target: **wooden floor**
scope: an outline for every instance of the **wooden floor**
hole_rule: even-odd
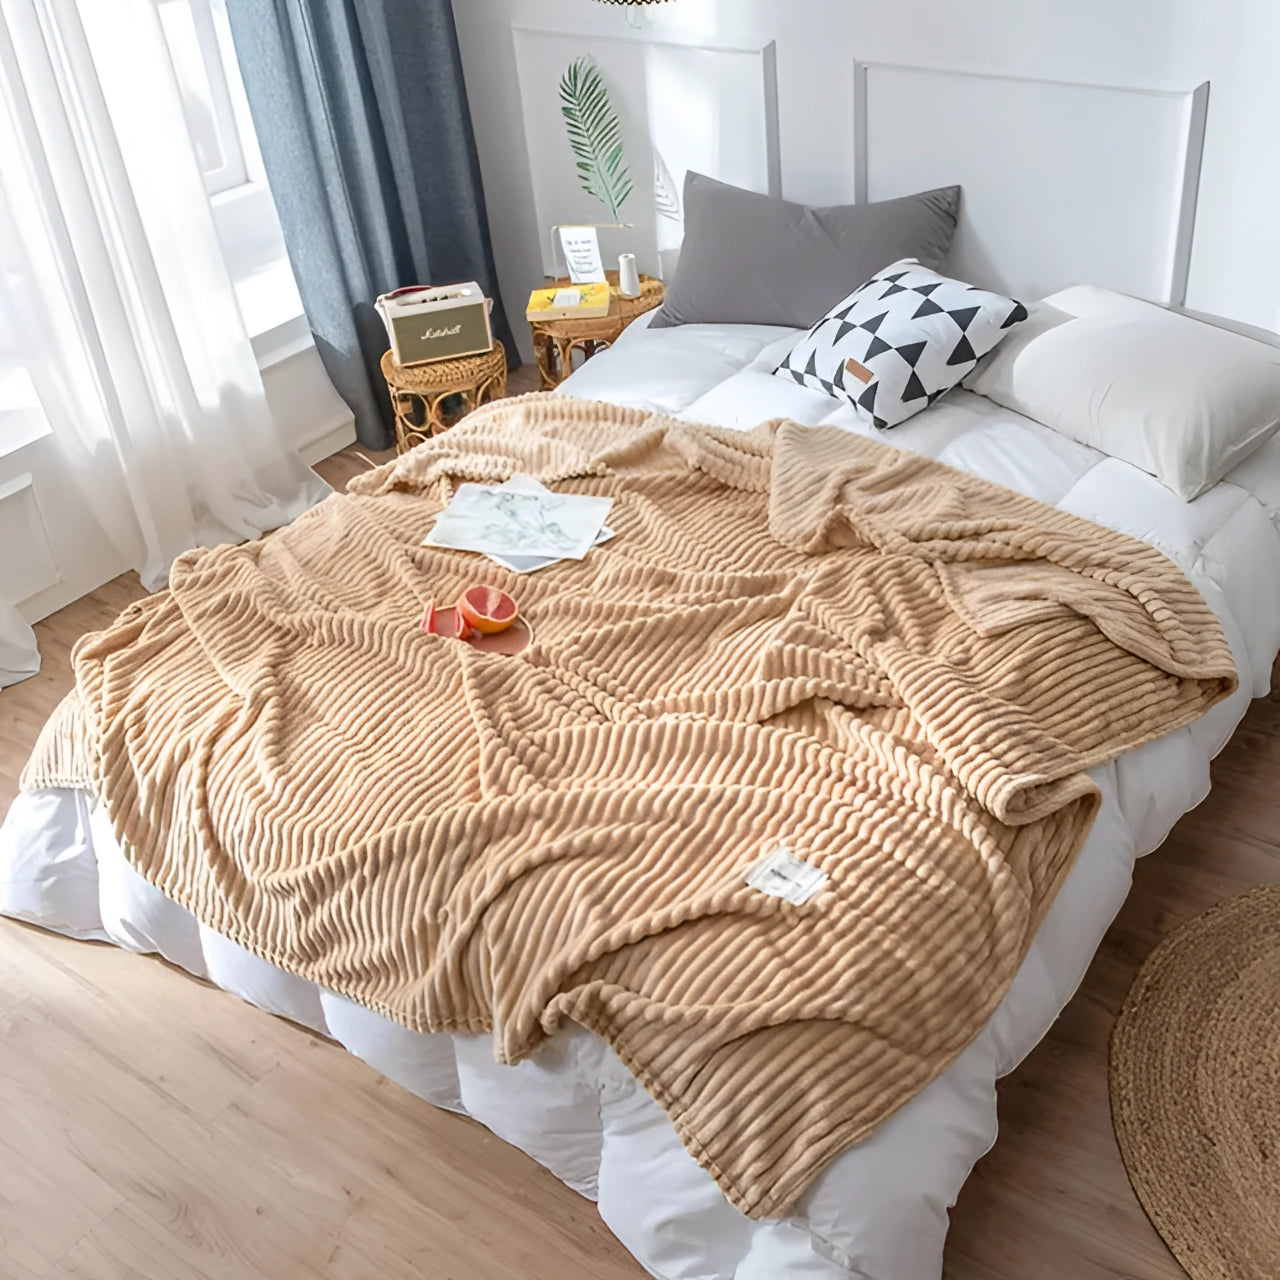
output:
[[[88,1280],[307,1280],[637,1280],[643,1274],[584,1201],[527,1158],[470,1121],[436,1110],[393,1085],[337,1047],[150,959],[0,921],[0,1277],[78,1277]],[[1000,1088],[1001,1139],[971,1177],[954,1212],[944,1274],[951,1280],[1170,1280],[1183,1275],[1148,1223],[1129,1188],[1112,1133],[1106,1090],[1106,1047],[1111,1024],[1136,969],[1158,939],[1214,902],[1280,876],[1280,695],[1256,703],[1214,770],[1214,794],[1181,822],[1164,848],[1139,864],[1133,890],[1079,992],[1044,1042]],[[40,676],[0,693],[0,810],[6,808],[38,726],[70,683],[68,652],[76,637],[105,623],[143,591],[129,574],[51,617],[37,628],[45,661]],[[335,483],[366,465],[349,450],[322,468]]]

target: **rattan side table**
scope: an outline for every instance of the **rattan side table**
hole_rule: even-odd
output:
[[[381,370],[387,383],[395,415],[397,453],[403,453],[451,426],[467,413],[490,401],[506,395],[507,367],[504,345],[495,338],[493,350],[479,355],[410,366],[396,364],[391,349],[385,352],[381,361]],[[450,397],[461,397],[461,411],[445,419],[445,403]]]
[[[570,319],[530,322],[536,356],[544,389],[553,389],[572,372],[572,355],[575,348],[581,350],[585,359],[609,346],[634,319],[661,304],[665,295],[664,283],[647,275],[641,275],[641,295],[637,298],[622,298],[617,291],[618,271],[608,271],[607,276],[612,287],[610,309],[606,316],[584,319]],[[568,277],[554,281],[555,287],[571,287]]]

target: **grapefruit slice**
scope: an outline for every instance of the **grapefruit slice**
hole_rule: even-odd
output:
[[[518,615],[518,610],[515,599],[504,591],[490,586],[476,585],[467,589],[458,600],[455,607],[457,615],[457,635],[465,639],[472,630],[483,634],[496,634],[506,630],[514,624]]]
[[[456,638],[465,641],[480,633],[469,627],[460,605],[455,605],[454,614],[454,634]]]

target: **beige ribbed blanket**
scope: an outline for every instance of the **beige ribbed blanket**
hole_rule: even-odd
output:
[[[78,692],[49,726],[24,777],[25,786],[83,785],[100,795],[136,869],[213,929],[277,964],[417,1030],[491,1031],[499,1060],[519,1060],[568,1018],[599,1032],[664,1107],[689,1150],[747,1215],[783,1214],[824,1166],[937,1076],[976,1034],[1004,994],[1099,804],[1085,769],[1191,721],[1235,686],[1234,666],[1220,627],[1180,570],[1151,547],[917,456],[834,429],[773,422],[744,435],[550,395],[493,405],[256,544],[189,553],[174,566],[171,589],[140,602],[74,652]],[[420,545],[453,480],[504,478],[518,468],[569,492],[613,495],[615,539],[578,562],[520,578],[479,557]],[[513,591],[536,636],[520,657],[486,655],[419,630],[424,607],[481,580]],[[747,886],[746,873],[780,847],[828,873],[826,888],[799,907]]]

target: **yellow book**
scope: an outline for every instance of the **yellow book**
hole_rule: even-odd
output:
[[[610,286],[606,281],[572,286],[557,286],[532,290],[526,313],[527,320],[531,322],[567,319],[583,319],[603,317],[609,313],[611,299]]]

